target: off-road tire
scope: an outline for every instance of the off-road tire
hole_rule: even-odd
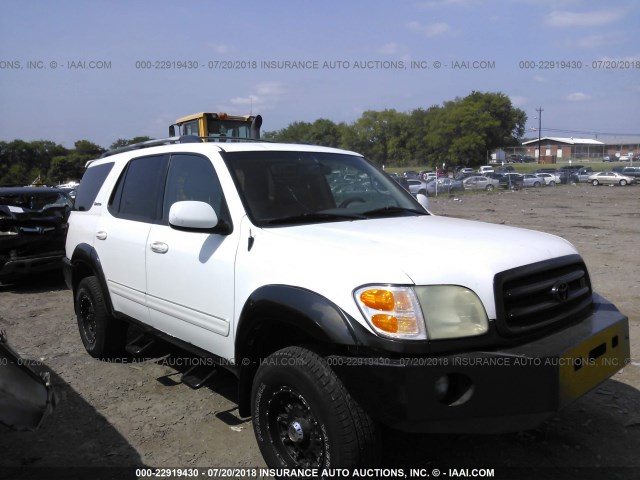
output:
[[[379,458],[379,438],[373,420],[362,410],[324,359],[310,350],[299,347],[288,347],[274,353],[263,361],[254,378],[252,392],[252,409],[254,432],[263,457],[270,468],[352,468],[375,465]]]
[[[92,276],[85,278],[79,283],[76,294],[75,308],[80,337],[87,352],[94,358],[111,358],[123,355],[126,338],[126,324],[114,318],[109,313],[101,287],[96,277]]]

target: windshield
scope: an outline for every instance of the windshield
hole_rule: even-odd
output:
[[[40,211],[48,208],[61,207],[71,207],[72,203],[70,199],[60,192],[53,191],[49,192],[35,191],[31,192],[27,191],[21,191],[19,192],[4,192],[0,193],[0,205],[10,207],[17,210],[11,210],[14,211],[31,210]]]
[[[250,138],[250,123],[244,121],[224,119],[225,120],[209,118],[207,124],[208,131],[206,135],[213,137],[217,137],[222,139],[227,138]]]
[[[272,226],[376,218],[383,216],[426,215],[427,213],[414,198],[387,175],[362,157],[344,154],[309,152],[276,152],[252,151],[248,152],[226,152],[224,156],[248,214],[254,224],[261,226]]]

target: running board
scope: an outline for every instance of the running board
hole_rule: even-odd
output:
[[[211,366],[205,366],[195,365],[190,368],[183,374],[181,378],[181,382],[187,385],[193,389],[198,389],[205,385],[210,378],[217,373],[216,368]]]
[[[149,337],[144,334],[141,334],[125,346],[125,350],[130,354],[134,356],[138,356],[142,354],[153,346],[155,342],[154,338]]]

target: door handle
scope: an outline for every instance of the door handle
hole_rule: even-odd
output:
[[[107,232],[103,231],[98,231],[96,234],[96,238],[100,240],[105,240],[107,237]]]
[[[166,243],[155,241],[157,242],[151,242],[150,247],[153,252],[162,254],[167,253],[169,247]]]

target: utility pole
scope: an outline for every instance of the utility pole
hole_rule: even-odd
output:
[[[541,106],[536,110],[538,113],[539,126],[538,129],[538,163],[541,163],[541,159],[542,155],[541,150],[541,119],[543,110]]]

